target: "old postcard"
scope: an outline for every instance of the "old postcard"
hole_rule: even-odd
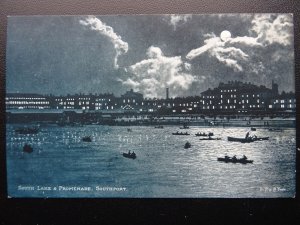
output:
[[[145,15],[81,16],[8,16],[6,71],[6,148],[8,197],[138,198],[292,198],[295,194],[296,142],[296,103],[295,92],[293,14],[205,14],[201,15]]]

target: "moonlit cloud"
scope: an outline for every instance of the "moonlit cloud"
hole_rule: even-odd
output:
[[[186,58],[190,60],[191,60],[208,51],[209,50],[214,48],[218,46],[224,46],[224,42],[222,42],[220,38],[215,36],[209,38],[204,41],[205,45],[202,46],[196,49],[191,50],[187,55]]]
[[[262,44],[258,42],[258,38],[251,37],[245,36],[241,37],[239,37],[231,38],[227,40],[227,43],[232,44],[241,44],[252,47],[259,46],[263,46]]]
[[[99,19],[93,16],[90,16],[85,19],[79,21],[80,23],[81,24],[88,27],[92,30],[94,30],[107,37],[111,42],[113,44],[116,51],[116,55],[114,61],[114,66],[116,69],[119,68],[118,61],[118,57],[123,54],[127,53],[128,49],[128,43],[123,41],[120,35],[116,34],[113,29],[112,27],[108,26]]]
[[[231,37],[231,33],[227,31],[228,33],[225,39],[217,36],[213,33],[205,34],[204,46],[191,50],[186,56],[189,61],[205,53],[212,57],[216,58],[220,62],[228,67],[232,68],[236,72],[243,72],[245,66],[254,73],[259,73],[264,71],[265,67],[262,63],[254,60],[250,57],[257,57],[255,54],[256,48],[264,48],[269,45],[276,43],[285,46],[291,45],[293,39],[293,35],[292,28],[293,30],[292,16],[289,14],[259,14],[254,16],[251,22],[252,26],[248,32],[251,33],[255,36],[243,36]],[[275,58],[279,61],[278,57]],[[225,31],[220,34],[222,35]]]
[[[187,14],[183,15],[175,14],[171,14],[173,15],[168,15],[169,19],[169,24],[173,26],[173,27],[175,31],[178,25],[186,23],[186,22],[192,18],[192,15]]]
[[[188,64],[185,65],[180,56],[168,57],[163,54],[160,48],[152,46],[147,51],[148,60],[147,58],[135,64],[130,66],[128,70],[132,73],[132,76],[125,80],[120,80],[123,84],[127,86],[143,93],[145,97],[164,97],[166,87],[169,87],[171,93],[173,93],[173,96],[179,95],[182,91],[187,90],[191,84],[195,81],[195,77],[187,73],[185,68]]]
[[[192,70],[191,69],[191,64],[186,62],[184,64],[184,68],[188,71]]]
[[[205,45],[201,46],[200,48],[194,49],[189,52],[186,57],[189,61],[207,52],[211,57],[215,57],[218,61],[231,68],[235,71],[237,72],[241,72],[243,71],[243,67],[238,63],[241,61],[248,61],[249,56],[244,52],[240,49],[232,46],[233,47],[226,47],[231,43],[242,43],[248,45],[253,45],[254,41],[252,40],[247,42],[247,39],[239,37],[235,38],[228,37],[225,42],[219,37],[214,36],[216,35],[206,35],[211,37],[209,38],[204,41]],[[250,44],[247,43],[249,42]]]
[[[291,14],[282,14],[278,15],[268,14],[257,14],[252,21],[253,26],[252,29],[258,36],[258,41],[266,45],[271,45],[269,44],[277,43],[284,46],[291,45],[293,40],[293,19]]]

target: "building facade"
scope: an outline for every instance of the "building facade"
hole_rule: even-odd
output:
[[[6,109],[50,109],[51,107],[51,97],[49,96],[45,96],[37,94],[23,93],[11,93],[6,95],[5,99],[6,105]]]
[[[272,82],[272,89],[268,88],[263,85],[258,86],[250,83],[245,83],[238,81],[230,81],[227,83],[220,83],[218,87],[213,89],[209,89],[201,93],[202,103],[201,109],[204,111],[213,111],[219,113],[223,112],[232,113],[261,113],[275,109],[279,109],[277,105],[276,100],[283,98],[278,92],[278,85]],[[295,110],[295,95],[291,93],[288,97],[293,104]],[[288,109],[288,104],[281,108],[283,110]]]
[[[204,91],[198,96],[169,98],[169,92],[166,88],[166,99],[150,98],[143,98],[143,94],[133,91],[132,89],[119,97],[117,97],[112,94],[81,94],[62,96],[57,96],[49,95],[45,96],[36,94],[25,94],[15,93],[6,95],[6,109],[49,109],[72,110],[78,109],[86,111],[123,112],[149,113],[172,114],[203,114],[207,115],[211,114],[215,115],[230,114],[259,114],[277,112],[295,112],[296,108],[296,99],[294,93],[284,93],[279,94],[278,89],[278,85],[272,82],[272,87],[268,88],[262,85],[258,86],[251,83],[246,83],[238,81],[230,81],[226,83],[221,82],[218,87]]]

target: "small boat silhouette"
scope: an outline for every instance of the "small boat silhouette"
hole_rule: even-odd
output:
[[[34,152],[33,151],[33,149],[31,145],[27,144],[26,143],[23,147],[23,152],[30,153]]]
[[[82,138],[82,141],[85,142],[92,142],[92,140],[90,136],[86,136]]]
[[[125,158],[129,158],[134,159],[136,158],[136,155],[133,151],[132,153],[128,152],[129,153],[122,153],[122,154]]]

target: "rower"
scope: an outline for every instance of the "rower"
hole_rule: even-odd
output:
[[[247,160],[247,158],[244,154],[243,156],[243,159],[246,160]]]
[[[248,139],[250,134],[249,131],[246,133],[245,139]]]

